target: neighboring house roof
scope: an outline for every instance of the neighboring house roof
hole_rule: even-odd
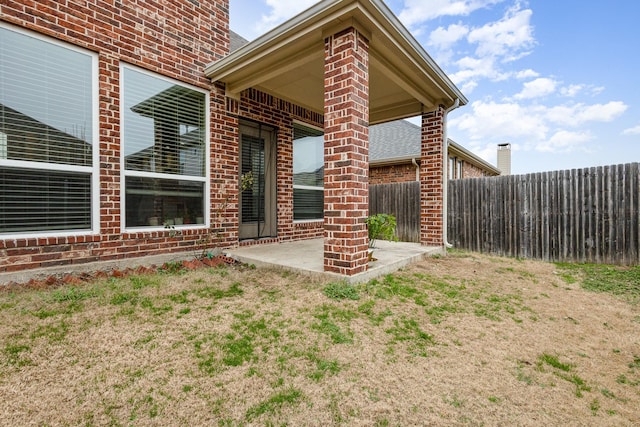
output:
[[[230,31],[230,53],[232,53],[249,43],[249,41],[233,31]]]
[[[145,117],[157,119],[168,118],[175,124],[186,124],[196,126],[202,126],[203,119],[200,115],[198,109],[194,110],[189,108],[177,108],[178,105],[198,105],[200,101],[201,93],[179,85],[174,85],[131,107],[132,111]]]
[[[420,160],[421,154],[421,128],[405,119],[371,126],[369,130],[369,154],[370,166],[381,166],[408,162],[412,159]],[[499,175],[500,171],[495,167],[454,141],[449,139],[449,147],[448,154],[458,157],[494,174]]]
[[[476,155],[464,147],[449,138],[449,147],[448,152],[449,156],[455,155],[455,157],[462,159],[467,162],[475,165],[486,171],[491,173],[495,175],[501,175],[501,171],[497,167],[492,165]]]
[[[92,145],[88,142],[69,133],[55,128],[28,115],[0,103],[0,133],[7,135],[10,143],[5,154],[12,160],[21,160],[62,164],[66,163],[84,166],[90,165],[92,160]],[[84,134],[86,129],[78,129],[79,134]],[[47,146],[46,141],[48,141],[49,149],[42,149]]]
[[[397,161],[410,160],[414,158],[419,159],[421,156],[421,128],[405,120],[399,120],[376,125],[370,126],[369,131],[369,161],[372,166],[376,163],[392,163]]]
[[[239,98],[242,91],[252,87],[319,113],[324,113],[324,60],[325,38],[351,27],[356,28],[369,39],[369,123],[378,123],[415,116],[441,105],[451,107],[458,99],[461,106],[469,102],[440,68],[381,0],[323,0],[262,36],[235,50],[226,57],[210,64],[205,69],[206,75],[213,80],[225,83],[228,97]],[[234,37],[234,48],[238,40]]]

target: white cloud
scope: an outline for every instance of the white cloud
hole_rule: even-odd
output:
[[[546,115],[547,120],[558,125],[576,127],[591,122],[611,122],[627,110],[628,106],[622,102],[618,101],[612,101],[605,104],[598,104],[586,105],[582,103],[567,105],[561,105],[548,108]]]
[[[513,60],[519,58],[528,53],[527,51],[534,45],[533,29],[530,23],[532,13],[531,9],[519,10],[519,5],[515,4],[500,21],[490,23],[482,27],[471,30],[468,37],[469,42],[478,44],[476,51],[477,56],[497,56],[504,57],[505,60]]]
[[[257,24],[258,32],[260,34],[268,31],[288,19],[308,8],[317,2],[317,0],[265,0],[267,6],[271,9],[269,13],[265,15],[262,15],[260,20]]]
[[[468,27],[460,24],[452,24],[447,28],[439,27],[430,34],[428,44],[440,48],[447,48],[460,40],[469,33]]]
[[[501,72],[497,66],[495,58],[487,56],[487,57],[478,58],[470,57],[463,57],[455,63],[459,68],[460,70],[449,75],[452,81],[457,84],[462,86],[472,84],[477,85],[479,79],[489,79],[495,81],[499,81],[508,78],[508,74]]]
[[[522,70],[514,73],[513,76],[517,79],[523,79],[534,78],[539,77],[539,73],[531,69],[525,69],[527,70]]]
[[[427,1],[423,0],[406,0],[404,9],[399,13],[399,18],[403,23],[409,27],[442,16],[467,16],[474,11],[503,1],[505,0],[431,0]]]
[[[470,93],[478,86],[478,83],[475,81],[469,81],[465,83],[464,83],[461,88],[462,92],[465,93],[469,94]]]
[[[477,86],[479,80],[488,79],[495,82],[513,78],[523,79],[527,78],[538,77],[538,73],[531,69],[523,70],[508,70],[502,65],[528,54],[535,43],[533,36],[533,29],[530,23],[532,13],[530,9],[521,10],[520,2],[516,2],[505,14],[501,19],[470,30],[466,36],[466,40],[475,50],[474,55],[467,55],[454,62],[457,71],[450,73],[451,79],[462,88]],[[453,40],[462,33],[462,28],[450,27],[447,31],[439,29],[434,32],[436,40]]]
[[[544,140],[548,131],[544,118],[538,114],[532,114],[527,108],[515,103],[503,103],[476,101],[471,104],[472,112],[466,113],[461,116],[450,120],[451,125],[466,132],[472,140],[486,140],[507,141],[520,140],[530,138],[540,140]]]
[[[597,87],[592,85],[578,84],[569,84],[571,85],[561,88],[560,91],[561,95],[568,97],[575,97],[581,93],[586,93],[593,96],[598,94],[604,91],[604,87]]]
[[[576,127],[588,127],[591,123],[612,121],[628,109],[624,103],[615,101],[604,104],[587,105],[583,104],[562,105],[551,107],[536,104],[529,105],[513,102],[476,101],[470,105],[472,111],[451,119],[449,123],[453,129],[464,132],[467,136],[470,144],[492,144],[506,142],[516,143],[524,150],[532,150],[546,152],[571,152],[585,149],[585,144],[595,138],[590,131],[581,129],[576,131]],[[636,131],[640,135],[640,125],[625,132],[631,134]]]
[[[558,83],[554,80],[549,78],[537,78],[537,79],[524,83],[522,91],[514,96],[515,99],[529,99],[542,97],[554,93],[556,89]]]
[[[584,90],[585,86],[580,84],[572,84],[568,86],[561,88],[560,92],[563,96],[570,97],[574,97]]]
[[[622,132],[625,135],[640,135],[640,125],[634,127],[626,129]]]
[[[547,140],[537,145],[535,150],[545,152],[569,152],[584,148],[584,143],[594,139],[593,135],[589,132],[576,132],[564,130],[558,131]]]

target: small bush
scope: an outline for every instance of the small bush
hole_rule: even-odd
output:
[[[398,240],[395,236],[396,226],[397,228],[395,215],[379,213],[368,217],[366,221],[368,229],[369,245],[370,249],[374,247],[375,240],[379,239],[386,240]]]

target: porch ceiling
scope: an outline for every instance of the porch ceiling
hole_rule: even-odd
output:
[[[370,124],[379,123],[418,115],[425,111],[433,110],[439,103],[449,107],[459,98],[461,106],[468,101],[381,0],[324,0],[302,13],[222,59],[205,67],[205,74],[214,81],[225,82],[228,96],[238,98],[243,90],[253,87],[322,114],[324,109],[324,38],[350,27],[356,27],[370,39],[370,63],[369,68],[370,90]]]

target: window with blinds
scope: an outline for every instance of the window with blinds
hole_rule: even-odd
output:
[[[323,185],[324,175],[324,135],[322,131],[294,123],[293,157],[294,203],[294,220],[314,220],[323,219],[324,213],[324,189]]]
[[[0,26],[0,234],[56,232],[85,232],[97,227],[93,205],[97,197],[97,166],[95,145],[97,132],[95,94],[97,83],[97,59],[94,54],[20,30]]]
[[[138,227],[155,227],[205,223],[206,141],[207,93],[128,67],[123,67],[121,74],[123,91],[122,128],[123,141],[125,204],[125,228]]]

